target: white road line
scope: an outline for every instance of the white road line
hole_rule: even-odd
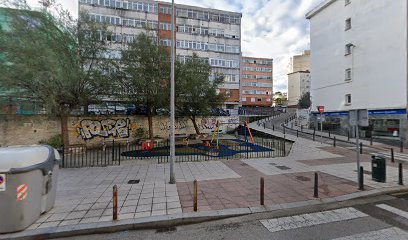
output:
[[[367,217],[368,215],[357,210],[353,208],[342,208],[342,209],[313,213],[294,216],[271,219],[261,220],[259,221],[271,232],[275,232],[293,229],[323,224],[327,223],[336,222],[354,219],[358,218]]]
[[[395,153],[394,154],[394,158],[396,159],[403,160],[407,160],[408,162],[408,156],[407,154]],[[378,154],[383,155],[387,158],[391,158],[391,154],[390,153],[386,153],[382,152]]]
[[[376,205],[376,207],[380,208],[395,214],[405,218],[408,219],[408,212],[404,211],[394,207],[384,204],[378,204],[380,205]]]
[[[367,232],[340,238],[332,239],[333,240],[351,240],[362,239],[369,240],[367,239],[374,240],[404,240],[408,239],[408,233],[399,228],[393,227],[394,228],[389,228],[375,231]]]

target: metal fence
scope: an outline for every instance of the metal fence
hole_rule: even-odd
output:
[[[214,141],[211,146],[202,142],[193,141],[189,142],[185,141],[176,143],[176,162],[193,162],[217,160],[243,159],[260,158],[273,158],[286,156],[290,150],[291,143],[279,138],[270,138],[254,132],[254,136],[255,144],[251,142],[251,139],[244,140],[242,135],[236,139],[221,139],[218,143],[218,147]],[[150,150],[146,150],[142,149],[142,144],[138,143],[122,142],[117,142],[113,141],[96,148],[89,149],[84,145],[69,146],[62,149],[62,155],[63,157],[61,167],[66,168],[93,167],[98,167],[120,165],[121,161],[140,160],[154,160],[158,163],[167,163],[170,159],[170,145],[169,141],[158,141],[154,142],[154,147]]]

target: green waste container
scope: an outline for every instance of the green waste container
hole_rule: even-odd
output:
[[[377,182],[386,182],[386,160],[384,156],[380,155],[375,155],[377,156],[372,156],[372,179]]]

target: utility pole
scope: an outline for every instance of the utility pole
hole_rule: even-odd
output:
[[[170,111],[170,180],[169,184],[175,184],[175,176],[174,163],[176,155],[175,154],[175,78],[175,41],[175,7],[174,0],[172,0],[172,13],[171,18],[172,16],[171,23],[172,26],[171,39],[171,82]]]

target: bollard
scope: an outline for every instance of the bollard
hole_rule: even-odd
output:
[[[263,123],[263,127],[265,130],[266,123]]]
[[[404,145],[403,147],[403,142],[401,139],[400,144],[400,153],[403,153],[403,149]]]
[[[198,208],[198,189],[197,180],[194,180],[194,211],[197,212]]]
[[[303,125],[301,125],[301,132],[303,132]]]
[[[403,168],[402,163],[399,163],[399,182],[398,180],[399,184],[399,185],[403,185]]]
[[[333,142],[333,146],[336,147],[336,136],[334,136]]]
[[[313,141],[315,141],[315,132],[313,132]]]
[[[272,130],[275,131],[275,128],[273,124],[272,126]]]
[[[394,158],[394,150],[395,149],[391,148],[391,161],[394,162],[395,161]]]
[[[363,154],[363,144],[364,143],[360,142],[360,154]]]
[[[331,136],[331,131],[329,129],[329,139]]]
[[[264,179],[263,176],[260,180],[260,205],[262,205],[263,207],[264,203],[264,191],[265,187],[264,183]]]
[[[296,130],[296,136],[299,137],[299,132],[300,131]]]
[[[286,133],[285,126],[283,126],[283,133],[285,136]]]
[[[364,189],[364,171],[362,166],[361,165],[359,172],[359,190],[363,191]]]
[[[117,189],[117,185],[114,185],[113,188],[113,219],[114,221],[118,219],[118,210],[117,212],[118,204],[118,200]]]
[[[350,141],[350,132],[348,130],[347,134],[348,138],[348,141]]]
[[[314,197],[317,198],[319,197],[318,190],[318,174],[319,173],[315,172],[314,181]]]
[[[371,134],[370,142],[370,146],[373,146],[373,136]]]

